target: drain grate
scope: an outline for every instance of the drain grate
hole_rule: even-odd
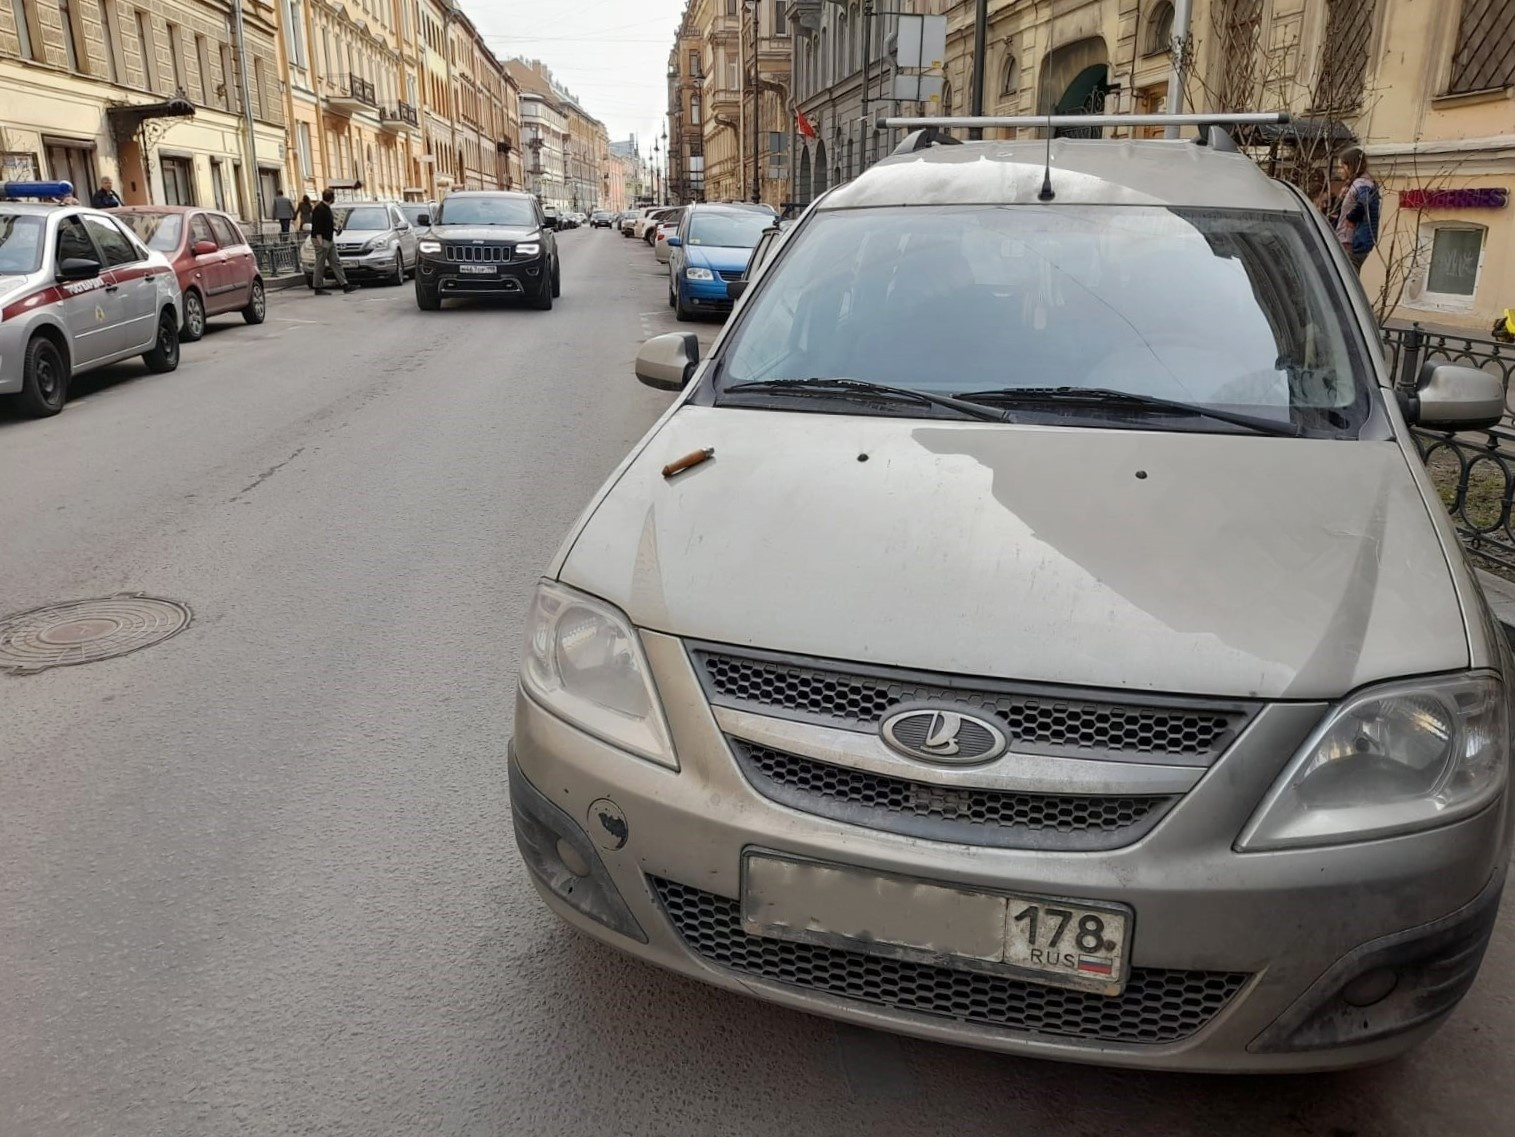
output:
[[[187,627],[193,616],[188,608],[176,602],[135,594],[121,594],[109,597],[60,603],[0,618],[0,669],[24,674],[56,667],[83,664],[121,656],[163,641]]]

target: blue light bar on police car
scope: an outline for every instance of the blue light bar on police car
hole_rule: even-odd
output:
[[[73,183],[66,181],[11,181],[0,184],[0,200],[12,200],[28,198],[63,198],[72,196],[74,190]]]

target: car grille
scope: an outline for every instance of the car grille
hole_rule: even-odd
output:
[[[743,270],[732,271],[722,270],[718,274],[723,281],[731,282],[741,280],[744,274]]]
[[[1158,1044],[1184,1040],[1208,1024],[1241,989],[1250,977],[1243,973],[1134,968],[1121,995],[1112,997],[829,947],[751,936],[741,927],[739,902],[654,876],[651,884],[675,930],[689,950],[707,961],[739,973],[894,1010],[934,1016],[1023,1034],[1063,1037],[1103,1043]]]
[[[1151,830],[1177,800],[1175,796],[1128,795],[1124,796],[1056,795],[920,782],[832,764],[730,738],[729,743],[747,780],[767,798],[809,813],[872,828],[927,839],[986,846],[1084,851],[1118,848],[1136,840]]]
[[[362,253],[364,249],[364,243],[338,243],[336,247],[339,255],[357,255]]]
[[[444,254],[448,260],[462,262],[480,262],[503,263],[511,261],[513,246],[482,246],[455,244],[445,244]]]
[[[944,682],[939,677],[748,654],[738,655],[714,647],[694,646],[691,651],[708,697],[715,704],[829,726],[875,730],[886,713],[899,705],[923,701],[954,703],[996,714],[1008,728],[1009,745],[1020,752],[1062,756],[1144,760],[1139,756],[1158,756],[1167,764],[1210,765],[1257,712],[1255,704],[1155,698],[1110,700],[1083,694],[1071,696],[1054,689],[968,679]]]

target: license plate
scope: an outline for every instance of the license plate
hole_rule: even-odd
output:
[[[481,275],[493,275],[496,271],[495,266],[466,264],[459,266],[460,272],[464,274]]]
[[[964,969],[997,973],[1047,985],[1119,995],[1129,974],[1130,909],[1116,905],[1027,894],[984,891],[805,860],[751,853],[744,856],[741,907],[744,930],[756,936],[810,943]]]

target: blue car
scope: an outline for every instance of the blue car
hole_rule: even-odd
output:
[[[669,303],[682,322],[703,313],[724,314],[731,310],[733,301],[728,294],[727,283],[742,278],[753,248],[766,228],[773,224],[773,215],[769,211],[750,207],[701,204],[687,208],[677,232],[668,242],[670,249]]]

